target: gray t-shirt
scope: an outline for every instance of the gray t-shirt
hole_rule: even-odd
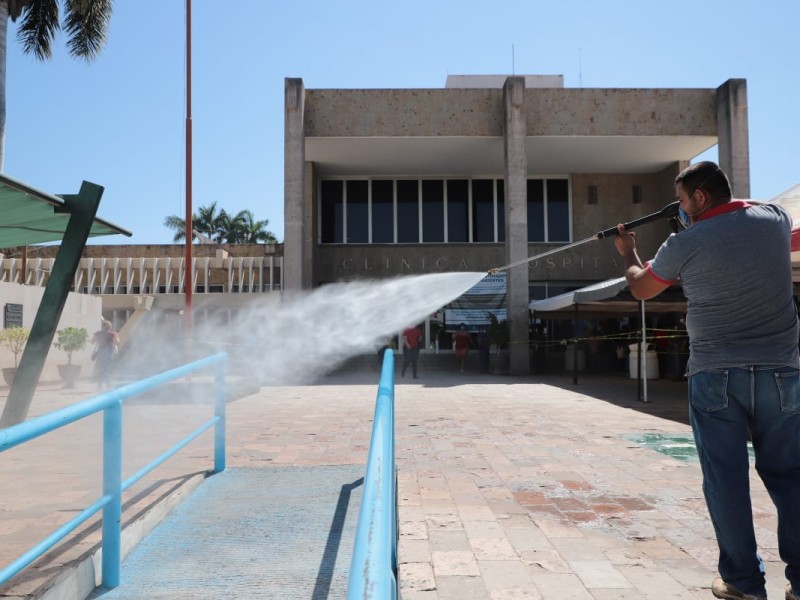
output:
[[[793,297],[790,253],[791,219],[784,209],[776,205],[749,205],[699,221],[686,230],[670,236],[659,249],[650,265],[653,274],[662,279],[672,281],[680,279],[687,301],[687,330],[690,341],[689,375],[706,370],[754,365],[799,367],[797,310]],[[741,201],[733,201],[729,208],[742,205]]]

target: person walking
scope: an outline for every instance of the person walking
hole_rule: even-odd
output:
[[[454,337],[454,348],[456,356],[459,360],[460,368],[460,372],[465,372],[465,364],[468,353],[472,345],[471,337],[464,323],[462,323]]]
[[[401,371],[401,377],[405,376],[406,370],[410,364],[412,370],[413,378],[417,379],[417,370],[418,360],[422,335],[420,328],[417,326],[410,326],[404,330],[402,335],[403,339],[403,363]]]
[[[110,374],[113,360],[118,350],[119,344],[119,338],[118,333],[114,330],[111,322],[107,320],[101,320],[101,329],[93,334],[92,341],[96,345],[92,357],[95,362],[93,376],[97,384],[98,391],[109,386]]]
[[[680,280],[687,300],[686,328],[689,336],[690,354],[687,369],[690,418],[703,476],[703,490],[719,548],[718,569],[720,576],[712,582],[712,594],[719,599],[766,600],[764,564],[757,551],[749,487],[748,436],[755,452],[755,467],[777,509],[779,553],[786,566],[786,600],[800,600],[800,358],[798,354],[798,316],[793,296],[790,254],[792,219],[781,206],[733,199],[727,175],[713,162],[703,161],[684,169],[674,181],[680,210],[688,219],[688,228],[666,239],[651,262],[642,263],[636,249],[635,234],[617,225],[616,251],[624,258],[626,280],[635,299],[650,299]]]

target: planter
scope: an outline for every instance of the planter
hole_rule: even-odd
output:
[[[3,368],[2,370],[4,379],[7,385],[10,386],[13,384],[14,378],[17,370],[16,366],[11,368]]]
[[[65,364],[63,365],[57,365],[57,367],[65,388],[72,388],[80,375],[81,365]]]

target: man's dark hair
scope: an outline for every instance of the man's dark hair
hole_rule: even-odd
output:
[[[709,161],[702,161],[686,168],[676,177],[675,184],[682,183],[684,189],[690,195],[700,188],[708,193],[713,204],[728,202],[732,196],[729,180],[723,170],[716,163]]]

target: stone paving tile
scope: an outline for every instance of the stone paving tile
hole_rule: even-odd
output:
[[[609,561],[603,560],[571,560],[567,563],[580,578],[588,590],[589,589],[606,588],[611,589],[624,589],[629,587],[633,587],[626,577]]]
[[[437,576],[437,596],[439,600],[484,600],[489,597],[489,593],[480,577],[476,576]]]
[[[490,590],[490,600],[542,600],[541,594],[534,588],[503,588],[495,590]]]
[[[463,551],[455,550],[441,551],[433,550],[431,553],[433,564],[434,573],[437,578],[451,576],[465,576],[476,577],[480,574],[479,571],[476,558],[473,552],[469,550]]]
[[[689,436],[684,383],[655,381],[649,385],[650,403],[635,402],[635,379],[584,377],[577,387],[569,377],[526,378],[431,375],[421,374],[421,380],[396,387],[396,427],[399,509],[399,580],[404,600],[626,600],[634,598],[709,598],[717,553],[701,490],[699,463],[671,458],[631,441],[633,434],[654,433]],[[377,385],[377,373],[338,373],[310,386],[267,388],[228,404],[228,466],[364,465],[369,444]],[[99,484],[99,459],[86,477],[81,460],[71,469],[66,461],[94,449],[101,432],[98,419],[25,454],[0,454],[0,483],[15,494],[0,499],[0,560],[20,553],[43,527],[62,523],[71,509],[93,498]],[[137,406],[126,425],[126,456],[153,455],[165,432],[179,434],[205,419],[202,406]],[[212,465],[210,437],[205,434],[128,495],[128,515],[140,514],[191,473],[204,471]],[[776,549],[774,507],[754,472],[752,485],[757,534],[767,565],[771,597],[782,597],[783,575]],[[30,578],[17,585],[15,592],[36,590],[51,569],[97,547],[97,526],[90,523]],[[93,395],[88,385],[67,393],[56,386],[44,385],[33,404],[33,413],[40,414]],[[29,474],[25,459],[38,466],[36,479]]]
[[[485,586],[489,591],[509,588],[526,589],[530,589],[535,587],[533,575],[529,569],[523,564],[516,560],[496,560],[488,561],[479,559],[478,564],[482,577]]]
[[[573,574],[546,573],[544,574],[533,574],[534,582],[545,600],[592,600],[593,597],[584,585],[580,578]]]
[[[402,595],[405,599],[411,592],[436,592],[436,587],[432,564],[430,559],[423,562],[407,562],[403,561],[398,565],[399,583]]]

